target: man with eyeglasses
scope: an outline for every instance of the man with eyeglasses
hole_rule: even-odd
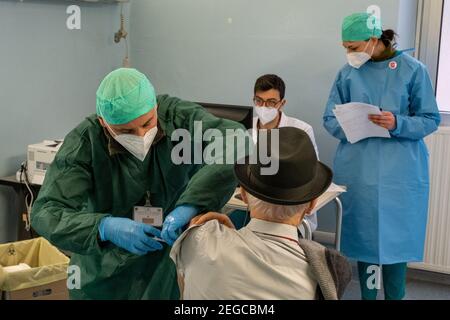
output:
[[[258,130],[271,129],[286,127],[294,127],[302,130],[308,134],[313,144],[318,159],[319,157],[318,149],[317,147],[312,126],[305,122],[295,118],[287,116],[282,109],[287,103],[285,96],[286,87],[284,82],[278,75],[268,74],[258,78],[255,84],[253,101],[254,105],[254,112],[252,136],[255,143],[257,143],[257,136]],[[247,214],[240,211],[235,211],[230,216],[237,229],[245,225],[250,220]],[[316,212],[313,212],[305,217],[311,227],[311,231],[317,230],[317,217]],[[291,147],[295,148],[298,147],[294,145]]]

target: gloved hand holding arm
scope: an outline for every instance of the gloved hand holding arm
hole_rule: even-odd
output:
[[[210,212],[205,214],[196,216],[192,219],[191,220],[189,227],[202,225],[212,220],[216,220],[221,224],[231,229],[236,229],[233,223],[229,217],[225,214],[213,212]]]
[[[177,239],[181,233],[181,229],[189,224],[190,220],[197,215],[199,210],[197,207],[190,205],[181,205],[172,211],[165,219],[162,230],[161,235],[162,239],[172,246]]]
[[[101,220],[98,230],[101,241],[110,241],[119,247],[137,255],[144,255],[150,252],[160,250],[164,247],[160,243],[152,238],[155,237],[160,238],[161,234],[159,230],[149,225],[139,223],[127,218],[107,217]]]

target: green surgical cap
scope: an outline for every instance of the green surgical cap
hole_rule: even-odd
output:
[[[382,34],[382,29],[381,20],[374,15],[367,13],[355,13],[345,18],[342,25],[342,41],[366,41],[373,37],[380,38]]]
[[[154,88],[146,76],[135,69],[127,68],[121,68],[112,72],[105,77],[98,88],[96,95],[96,113],[108,123],[114,125],[119,125],[128,123],[147,113],[156,106],[156,97]]]

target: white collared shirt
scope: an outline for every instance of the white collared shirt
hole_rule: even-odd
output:
[[[301,120],[291,117],[287,116],[284,112],[282,112],[280,122],[278,128],[287,127],[294,127],[302,130],[306,132],[310,138],[312,142],[316,152],[317,157],[319,160],[319,154],[312,126],[305,122]],[[252,134],[252,138],[256,144],[257,139],[258,117],[254,117],[253,119]]]
[[[317,145],[315,139],[314,132],[312,126],[305,122],[301,120],[291,117],[287,116],[284,112],[282,112],[280,122],[278,128],[287,127],[294,127],[302,130],[306,132],[310,138],[314,147],[318,160],[319,158],[319,154]],[[312,212],[311,214],[304,217],[309,224],[312,232],[316,230],[318,225],[317,216],[317,212]],[[253,117],[252,136],[253,140],[256,144],[257,140],[258,117]]]
[[[238,300],[276,300],[280,299],[297,300],[311,300],[315,298],[317,284],[303,251],[298,244],[298,235],[295,227],[284,224],[274,223],[256,219],[252,219],[247,226],[237,231],[220,224],[217,220],[210,221],[201,226],[188,229],[176,242],[171,251],[170,256],[177,266],[177,271],[184,279],[184,285],[183,298],[187,300],[219,300],[223,299]]]

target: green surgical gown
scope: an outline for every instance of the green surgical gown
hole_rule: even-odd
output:
[[[187,129],[193,137],[194,121],[201,121],[203,132],[211,128],[217,129],[224,133],[226,129],[244,129],[241,125],[235,122],[214,117],[197,104],[164,95],[158,97],[158,116],[159,136],[144,161],[140,161],[123,149],[105,132],[95,114],[89,117],[67,135],[63,145],[49,169],[38,197],[32,209],[31,220],[34,229],[58,248],[72,253],[70,265],[79,266],[81,287],[70,290],[70,298],[75,299],[179,299],[175,266],[169,257],[170,247],[165,244],[163,250],[141,256],[134,255],[110,243],[100,243],[98,239],[98,227],[101,219],[109,215],[131,218],[134,205],[144,205],[148,191],[152,206],[162,207],[165,216],[178,205],[189,204],[199,207],[201,211],[220,210],[231,196],[237,184],[233,172],[233,165],[221,164],[202,165],[188,164],[175,165],[171,160],[171,152],[177,142],[171,142],[171,134],[176,129]]]

